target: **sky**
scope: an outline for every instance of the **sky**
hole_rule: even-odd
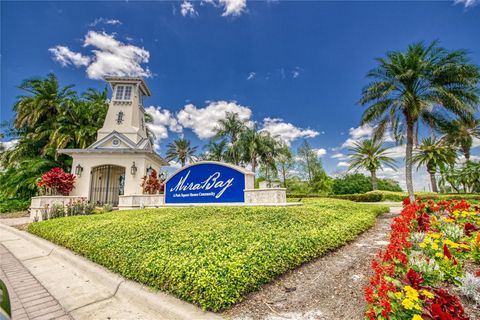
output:
[[[244,120],[256,122],[259,128],[279,136],[295,150],[304,138],[314,147],[328,174],[339,174],[347,169],[349,147],[356,140],[368,138],[373,128],[359,126],[361,114],[366,109],[358,104],[362,87],[367,84],[366,73],[375,66],[375,59],[392,50],[403,50],[410,44],[420,41],[428,43],[435,40],[448,49],[467,49],[473,62],[480,65],[480,0],[444,1],[264,1],[226,0],[157,2],[131,1],[37,2],[1,1],[1,48],[0,121],[10,121],[14,116],[12,107],[21,91],[16,87],[25,79],[55,73],[63,86],[73,84],[79,93],[90,87],[102,90],[106,85],[102,78],[105,74],[143,76],[153,94],[144,103],[147,111],[154,116],[153,130],[157,137],[157,151],[163,155],[169,141],[184,136],[201,148],[211,138],[215,123],[229,111],[237,112]],[[394,146],[391,153],[399,162],[400,171],[385,170],[380,176],[393,178],[404,185],[402,165],[403,146]],[[424,169],[415,173],[416,190],[429,190]],[[480,141],[475,140],[474,159],[480,158]],[[12,145],[14,137],[4,139],[7,145]]]

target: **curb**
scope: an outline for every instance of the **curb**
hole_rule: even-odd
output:
[[[155,310],[169,319],[176,320],[182,320],[199,319],[211,320],[224,319],[221,316],[212,312],[205,311],[193,305],[168,294],[155,291],[141,284],[128,280],[104,267],[73,253],[69,250],[52,243],[29,233],[0,223],[0,228],[8,231],[24,239],[33,243],[41,249],[49,253],[45,256],[52,256],[74,266],[87,273],[94,278],[98,278],[112,286],[113,297],[133,301],[138,305],[147,303],[149,308]],[[75,310],[83,308],[81,307]]]

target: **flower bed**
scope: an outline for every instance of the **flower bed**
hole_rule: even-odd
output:
[[[480,211],[478,206],[472,206],[464,200],[459,201],[421,202],[409,203],[407,198],[402,212],[394,221],[391,227],[390,243],[385,250],[380,252],[372,263],[374,274],[370,280],[370,285],[364,289],[367,305],[366,316],[370,319],[411,319],[415,320],[426,319],[444,320],[455,319],[463,320],[468,319],[459,298],[453,293],[460,292],[478,303],[480,295],[480,279],[466,271],[465,265],[473,262],[480,263]],[[455,291],[447,289],[454,287]]]

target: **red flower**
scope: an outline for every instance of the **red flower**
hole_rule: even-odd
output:
[[[464,227],[464,231],[467,236],[469,236],[475,231],[479,230],[474,224],[470,223],[466,223]]]
[[[421,274],[410,268],[407,273],[407,279],[413,288],[418,289],[421,284],[422,284],[424,280]]]
[[[443,248],[443,252],[446,257],[450,260],[452,259],[452,255],[446,244],[444,244]]]

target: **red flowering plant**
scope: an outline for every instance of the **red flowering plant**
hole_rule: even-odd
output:
[[[143,188],[143,192],[146,194],[156,194],[162,190],[162,186],[158,178],[156,170],[152,169],[149,175],[144,176],[142,179],[141,187]]]
[[[60,168],[54,168],[42,175],[36,186],[43,188],[44,194],[49,195],[67,195],[73,190],[76,177],[73,174],[64,172],[64,170]]]
[[[370,319],[410,319],[417,320],[424,319],[445,320],[454,319],[463,320],[468,319],[458,298],[439,286],[446,282],[458,285],[458,280],[463,274],[464,261],[468,259],[473,260],[475,250],[480,255],[480,213],[472,208],[466,201],[445,201],[435,202],[431,200],[424,202],[420,200],[411,203],[407,198],[404,202],[404,208],[399,216],[394,219],[391,228],[390,241],[385,250],[380,252],[371,264],[374,274],[370,280],[370,284],[365,289],[365,296],[367,304],[366,317]]]

